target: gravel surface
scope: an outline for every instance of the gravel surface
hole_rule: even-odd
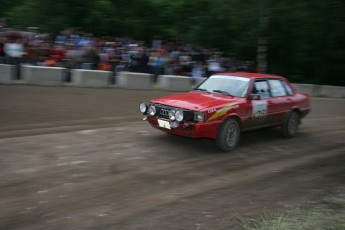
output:
[[[243,134],[237,149],[231,153],[220,153],[212,140],[195,140],[169,135],[154,129],[142,120],[137,108],[140,101],[172,93],[158,90],[143,91],[116,89],[99,89],[64,87],[42,87],[18,85],[0,85],[0,207],[0,229],[75,229],[166,230],[241,229],[235,217],[257,218],[261,215],[293,210],[297,208],[307,209],[321,202],[324,197],[344,190],[345,172],[345,100],[312,98],[312,112],[303,121],[298,135],[291,139],[281,138],[278,129],[268,129]]]

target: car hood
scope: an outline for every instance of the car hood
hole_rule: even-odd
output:
[[[151,102],[165,105],[175,107],[196,111],[200,111],[204,109],[234,102],[238,101],[235,97],[222,95],[223,94],[216,94],[204,92],[199,92],[193,91],[191,92],[177,94],[173,95],[165,96],[151,100]]]

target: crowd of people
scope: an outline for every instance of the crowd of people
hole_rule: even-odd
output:
[[[120,71],[127,71],[149,73],[153,74],[155,82],[159,74],[189,76],[194,78],[207,77],[216,72],[221,72],[246,71],[255,72],[255,63],[250,61],[239,61],[234,58],[224,57],[220,50],[201,47],[186,44],[180,40],[172,39],[168,40],[164,39],[159,36],[154,37],[151,44],[147,45],[143,41],[139,41],[126,37],[97,37],[90,33],[80,32],[70,29],[64,29],[58,35],[54,37],[48,34],[42,34],[37,31],[40,29],[32,27],[25,30],[16,30],[4,27],[0,27],[0,63],[17,65],[21,64],[25,64],[41,66],[49,66],[64,67],[68,69],[87,69],[113,71],[115,74]]]

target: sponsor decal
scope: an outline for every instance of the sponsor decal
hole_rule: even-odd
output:
[[[208,110],[208,113],[216,112],[207,120],[210,121],[216,119],[226,114],[229,110],[234,109],[239,107],[239,105],[236,105],[236,102],[232,103],[231,103],[219,109],[220,110],[214,109]]]
[[[267,115],[267,108],[268,102],[266,101],[252,101],[252,117],[255,119],[265,119]]]

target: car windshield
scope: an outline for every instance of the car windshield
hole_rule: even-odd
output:
[[[238,97],[245,97],[250,83],[250,79],[249,78],[233,76],[217,75],[212,75],[200,85],[196,88],[195,89],[195,90],[202,91],[207,91],[211,93],[216,93],[233,96]]]

